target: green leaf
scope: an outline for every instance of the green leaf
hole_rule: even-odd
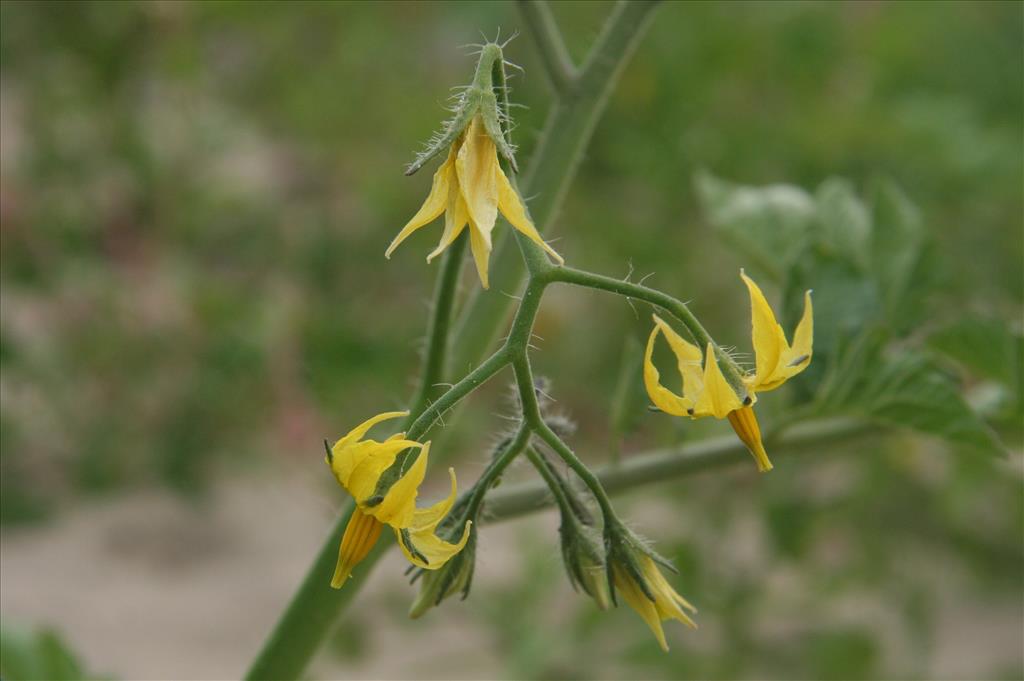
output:
[[[851,380],[837,381],[823,397],[823,403],[831,409],[856,413],[887,425],[907,428],[942,438],[952,443],[967,445],[989,453],[1000,454],[1005,451],[995,434],[964,400],[957,384],[925,355],[914,351],[904,351],[888,358],[880,353],[881,344],[868,341],[851,354],[850,370]]]
[[[850,182],[839,178],[831,178],[823,183],[816,192],[816,227],[814,234],[816,243],[827,255],[846,260],[862,272],[867,271],[869,264],[872,233],[872,221],[870,213],[863,201],[856,195]]]
[[[756,266],[777,281],[783,280],[788,270],[800,257],[808,245],[810,230],[816,211],[814,199],[803,189],[790,185],[771,185],[763,187],[752,187],[735,184],[719,179],[706,172],[700,172],[695,179],[695,187],[703,211],[714,228]]]
[[[889,319],[899,320],[906,304],[909,290],[921,265],[921,256],[925,239],[920,213],[898,187],[887,181],[878,181],[873,194],[873,227],[871,237],[871,269]]]
[[[1013,331],[1004,321],[989,318],[971,317],[958,320],[933,333],[928,340],[929,346],[960,363],[979,376],[991,379],[1010,387],[1015,387],[1019,365],[1019,346],[1021,335]]]
[[[78,681],[88,677],[76,657],[55,632],[49,629],[43,629],[32,633],[5,628],[0,631],[0,675],[10,681],[46,679],[50,681]]]

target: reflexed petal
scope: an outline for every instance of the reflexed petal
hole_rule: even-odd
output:
[[[407,529],[403,531],[396,528],[395,533],[400,547],[409,562],[424,569],[433,570],[440,568],[453,556],[457,554],[464,548],[470,537],[472,521],[466,521],[462,537],[458,543],[452,544],[445,541],[433,533],[433,529],[419,530]]]
[[[339,556],[335,571],[330,585],[336,589],[341,587],[350,575],[353,568],[365,558],[378,540],[383,525],[370,515],[365,514],[357,507],[353,511],[345,530],[339,549]]]
[[[782,354],[788,347],[784,332],[778,323],[770,306],[757,284],[741,270],[741,277],[748,288],[750,296],[752,313],[752,341],[754,346],[756,371],[752,384],[753,388],[770,381],[779,364]]]
[[[652,330],[647,343],[644,359],[643,370],[644,383],[649,397],[654,404],[665,413],[678,416],[686,415],[692,406],[692,401],[676,394],[663,386],[660,382],[660,374],[653,362],[653,351],[656,340],[660,330],[657,324]]]
[[[385,492],[383,501],[378,505],[368,509],[367,512],[372,514],[380,521],[388,524],[395,528],[406,528],[412,523],[414,515],[418,489],[424,480],[429,454],[430,442],[420,446],[421,450],[411,465],[391,487]]]
[[[446,516],[456,500],[457,492],[456,477],[454,468],[449,468],[450,479],[451,483],[450,493],[447,498],[429,507],[422,509],[415,509],[413,519],[410,525],[410,530],[415,531],[433,530],[440,521]]]
[[[385,518],[380,517],[378,513],[381,504],[369,509],[364,506],[365,502],[374,495],[381,475],[394,463],[398,453],[410,448],[423,448],[422,444],[414,441],[404,440],[389,440],[382,443],[371,443],[375,446],[368,456],[364,457],[352,470],[345,487],[364,511],[373,515],[383,522],[388,522]],[[411,519],[411,509],[409,513]]]
[[[494,143],[486,132],[479,117],[474,117],[466,133],[455,162],[456,171],[460,190],[466,202],[470,218],[483,234],[489,235],[497,218],[498,193],[495,170],[498,166],[496,150]]]
[[[465,201],[462,196],[457,182],[452,182],[448,205],[445,216],[445,227],[439,244],[426,258],[428,263],[452,243],[462,232],[468,223],[469,218]]]
[[[375,425],[384,421],[406,416],[408,416],[409,411],[396,411],[392,412],[386,412],[375,416],[368,419],[353,429],[334,444],[333,449],[336,450],[343,447],[347,444],[359,440]]]
[[[564,264],[564,259],[545,242],[527,215],[521,199],[500,167],[496,167],[496,178],[498,189],[498,206],[502,213],[512,226],[543,248],[560,264]]]
[[[720,419],[724,418],[732,411],[741,408],[743,404],[732,387],[725,378],[720,369],[712,344],[709,342],[706,350],[703,380],[703,390],[694,407],[694,416],[698,417],[710,415]]]
[[[488,275],[489,257],[491,250],[491,246],[489,238],[482,235],[475,225],[477,224],[471,222],[470,227],[470,246],[478,272],[482,287],[485,289],[489,288]]]
[[[813,350],[813,306],[812,302],[811,291],[807,291],[805,294],[803,315],[795,331],[791,351],[797,359],[803,356],[811,357]]]
[[[386,250],[385,255],[388,259],[397,246],[416,230],[431,222],[444,212],[448,204],[450,188],[456,178],[455,169],[456,145],[453,145],[446,160],[435,173],[430,193],[421,207],[395,238]]]
[[[665,336],[677,360],[678,369],[683,381],[683,396],[692,403],[703,387],[703,381],[701,365],[702,356],[699,348],[681,337],[672,327],[656,315],[652,315],[655,323]]]

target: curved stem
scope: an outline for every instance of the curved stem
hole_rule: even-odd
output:
[[[570,520],[575,518],[572,506],[562,486],[563,482],[557,477],[543,457],[534,447],[527,447],[526,455],[541,476],[563,517]],[[493,509],[490,505],[489,511]]]
[[[467,508],[467,518],[476,518],[485,496],[497,479],[512,462],[523,450],[529,442],[530,434],[530,429],[524,425],[521,425],[513,438],[503,449],[499,456],[494,459],[475,484]]]
[[[520,11],[534,41],[546,74],[555,93],[559,94],[571,89],[576,78],[576,69],[572,61],[547,2],[540,0],[521,0],[518,4]]]
[[[418,416],[408,428],[406,437],[411,440],[418,440],[422,438],[433,424],[449,409],[496,374],[509,363],[509,352],[503,347],[459,381],[452,386]]]
[[[598,480],[590,470],[550,428],[545,421],[540,411],[534,388],[534,382],[528,359],[525,353],[513,358],[512,362],[516,377],[524,420],[542,440],[546,442],[573,470],[583,481],[595,496],[606,522],[614,521],[616,517],[609,498]]]
[[[570,284],[610,292],[627,297],[645,301],[663,309],[684,324],[702,350],[710,343],[714,349],[720,365],[731,383],[737,387],[743,387],[742,371],[731,357],[722,350],[683,302],[663,292],[646,286],[569,267],[552,268],[549,276],[550,281]]]

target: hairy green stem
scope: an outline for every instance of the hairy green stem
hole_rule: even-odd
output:
[[[475,484],[467,508],[467,517],[472,519],[476,517],[486,495],[496,480],[528,444],[531,432],[529,428],[522,424],[512,439],[503,449],[498,457],[493,460]]]
[[[652,9],[659,3],[646,0],[631,2],[621,0],[615,6],[570,90],[559,94],[551,108],[542,135],[521,182],[524,196],[532,197],[529,208],[536,226],[543,235],[554,221],[588,143],[621,71],[638,44],[652,16]],[[454,351],[455,356],[473,360],[482,357],[494,343],[510,313],[511,301],[503,294],[521,290],[524,281],[519,265],[507,256],[507,230],[496,236],[491,261],[489,291],[478,290],[473,293],[459,316]]]
[[[557,95],[574,87],[577,75],[575,66],[572,61],[547,2],[540,0],[520,0],[519,9],[534,41],[550,85]]]
[[[413,422],[408,428],[406,437],[411,440],[417,440],[422,438],[433,424],[449,409],[496,374],[509,363],[509,352],[504,346],[459,381],[452,386],[426,408]]]
[[[570,284],[614,293],[619,295],[644,301],[661,308],[683,323],[700,348],[704,350],[710,343],[728,380],[736,387],[745,391],[741,370],[732,358],[719,347],[693,314],[683,302],[663,292],[646,286],[569,267],[553,268],[549,274],[550,281]]]
[[[574,519],[575,515],[570,502],[563,487],[563,483],[551,468],[549,463],[545,460],[542,454],[533,447],[528,447],[524,453],[541,476],[551,496],[544,495],[546,500],[553,499],[565,519]],[[488,520],[494,520],[492,513],[492,504],[488,502]]]

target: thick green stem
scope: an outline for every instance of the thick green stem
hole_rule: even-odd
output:
[[[427,334],[427,344],[423,362],[423,368],[405,427],[410,426],[414,415],[421,414],[430,402],[440,391],[440,383],[444,380],[448,354],[450,325],[453,314],[454,302],[464,254],[468,240],[468,234],[464,233],[443,253],[441,267],[436,285]]]
[[[711,344],[729,381],[737,388],[743,389],[742,371],[731,357],[720,348],[685,304],[679,300],[663,292],[642,285],[573,268],[561,267],[550,271],[549,276],[551,281],[564,283],[611,292],[619,295],[644,301],[661,308],[683,323],[702,350]]]
[[[623,0],[615,6],[571,89],[561,93],[553,104],[536,150],[521,182],[522,194],[531,198],[530,211],[538,230],[544,234],[555,220],[588,143],[621,71],[636,47],[652,15],[652,9],[659,3],[646,0],[627,2]],[[521,290],[524,281],[519,263],[507,256],[507,228],[496,235],[490,270],[490,291],[479,290],[472,294],[456,324],[455,357],[474,359],[482,357],[494,343],[510,313],[511,301],[504,294]]]
[[[576,69],[571,59],[547,2],[540,0],[520,0],[519,9],[533,39],[550,84],[556,95],[571,89],[575,85]]]
[[[299,678],[307,664],[335,623],[339,612],[352,601],[376,562],[393,543],[390,539],[390,533],[383,533],[380,540],[340,590],[329,587],[336,566],[341,539],[355,505],[349,501],[335,523],[302,582],[244,677],[249,680],[271,681]]]
[[[670,480],[739,464],[751,466],[749,451],[733,434],[678,447],[659,449],[635,455],[617,465],[609,465],[595,469],[594,473],[609,494],[619,493],[642,486]],[[829,419],[795,425],[784,434],[770,442],[774,459],[786,459],[792,455],[824,452],[823,448],[836,449],[841,445],[878,434],[878,427],[864,421],[850,419]],[[501,487],[487,499],[487,522],[496,522],[514,518],[548,507],[552,502],[547,485],[538,480]]]

